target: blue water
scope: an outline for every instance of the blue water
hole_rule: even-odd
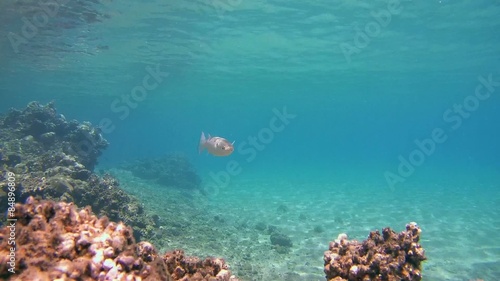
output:
[[[30,101],[55,101],[58,111],[67,117],[102,125],[110,145],[100,160],[100,168],[110,169],[127,160],[181,151],[192,161],[205,184],[221,190],[215,201],[246,202],[253,193],[252,202],[265,201],[260,190],[265,183],[281,183],[269,186],[267,192],[292,205],[310,197],[309,208],[335,199],[321,195],[322,190],[336,194],[352,188],[354,196],[343,197],[345,206],[354,206],[347,217],[358,218],[359,240],[371,229],[388,225],[400,230],[415,217],[420,218],[430,255],[424,273],[427,280],[468,280],[474,278],[500,281],[500,246],[496,238],[499,230],[500,176],[500,112],[500,4],[496,1],[313,1],[179,1],[73,1],[66,3],[4,0],[0,4],[0,111],[5,112],[11,107],[22,108]],[[236,152],[227,159],[198,154],[197,147],[201,131],[235,141]],[[334,205],[326,209],[311,212],[333,229],[324,239],[324,249],[339,232],[349,232],[348,228],[334,229],[321,214],[340,212]],[[367,210],[378,215],[379,220],[361,220]],[[478,232],[466,239],[470,243],[463,244],[461,232]],[[404,206],[400,213],[386,208],[388,204]],[[256,137],[258,144],[253,146],[248,139]],[[456,252],[469,254],[457,259]],[[456,268],[471,268],[466,273]],[[434,230],[426,237],[425,229]],[[445,231],[452,228],[456,236]],[[320,268],[322,251],[318,251]]]

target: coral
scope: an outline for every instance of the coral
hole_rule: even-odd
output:
[[[163,256],[158,255],[153,245],[145,241],[136,243],[130,227],[122,223],[110,222],[107,217],[97,218],[88,207],[78,210],[73,203],[56,202],[47,200],[41,201],[29,197],[24,204],[16,204],[13,219],[17,219],[15,226],[15,274],[10,273],[9,254],[13,245],[8,243],[13,231],[8,227],[0,227],[0,280],[33,280],[34,275],[39,280],[159,280],[239,281],[232,275],[222,258],[209,258],[202,260],[196,257],[185,257],[181,250],[170,251]]]
[[[170,154],[157,158],[136,160],[122,165],[124,169],[131,171],[134,176],[148,180],[153,180],[159,184],[166,186],[171,187],[189,190],[196,189],[200,189],[201,180],[187,157],[181,154]]]
[[[21,111],[13,109],[2,119],[0,119],[0,130],[3,136],[4,148],[8,148],[9,159],[14,155],[21,155],[28,156],[27,153],[38,153],[51,150],[57,150],[72,158],[73,162],[81,163],[87,170],[92,170],[97,162],[97,158],[108,145],[108,142],[102,137],[100,129],[92,126],[89,122],[78,123],[77,120],[67,121],[63,115],[57,113],[53,103],[42,105],[36,102],[30,102],[25,109]],[[31,169],[30,165],[36,166],[43,163],[36,163],[32,162],[27,164],[26,168]]]
[[[12,110],[0,119],[0,192],[0,205],[5,206],[8,200],[5,193],[7,189],[6,172],[12,172],[16,174],[16,196],[21,202],[30,196],[58,201],[73,202],[80,207],[90,205],[100,216],[105,215],[115,221],[121,220],[134,227],[134,235],[137,240],[144,236],[151,237],[155,224],[151,217],[144,214],[144,210],[137,200],[120,189],[117,180],[109,175],[97,176],[93,171],[94,166],[97,162],[97,158],[108,144],[101,134],[99,128],[94,127],[88,122],[67,121],[64,116],[57,114],[53,104],[41,105],[32,101],[24,110]]]
[[[173,250],[175,251],[167,252],[163,257],[167,265],[168,270],[174,280],[191,281],[239,281],[236,277],[231,274],[228,266],[223,259],[219,258],[209,257],[203,260],[202,260],[197,257],[187,257],[182,250]]]
[[[16,253],[15,276],[7,271],[7,260],[9,251],[8,238],[11,231],[6,227],[0,229],[0,277],[5,279],[9,277],[13,280],[32,280],[31,276],[37,276],[38,280],[136,280],[140,278],[144,280],[172,280],[166,272],[165,263],[155,255],[149,256],[145,255],[140,244],[135,244],[131,228],[122,223],[110,222],[107,217],[97,218],[89,208],[78,210],[73,203],[56,203],[52,201],[38,201],[29,196],[25,204],[16,204],[13,218],[17,220],[15,228]]]
[[[329,251],[324,252],[324,270],[327,280],[337,281],[348,280],[388,280],[417,281],[422,279],[421,268],[421,262],[426,259],[424,249],[418,244],[420,237],[421,231],[417,224],[413,222],[406,225],[406,230],[398,234],[389,228],[384,228],[381,235],[378,230],[370,232],[369,237],[361,243],[353,240],[348,240],[346,234],[340,234],[337,240],[330,242]]]
[[[85,184],[78,186],[79,190],[75,192],[76,196],[74,198],[78,206],[90,206],[95,209],[100,216],[106,216],[115,222],[120,220],[133,227],[134,231],[134,237],[138,240],[151,237],[156,227],[158,226],[150,215],[146,214],[143,206],[137,199],[119,188],[119,183],[115,178],[108,174],[99,177],[93,174]]]

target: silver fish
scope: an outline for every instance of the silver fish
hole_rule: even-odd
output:
[[[231,143],[227,140],[221,137],[211,137],[209,134],[207,139],[202,131],[199,144],[199,153],[201,153],[205,148],[211,154],[215,156],[227,156],[231,154],[234,150],[234,141]]]

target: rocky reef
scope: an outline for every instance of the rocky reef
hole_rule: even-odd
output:
[[[161,185],[187,190],[200,189],[201,180],[187,157],[181,154],[171,154],[170,155],[166,155],[157,158],[141,159],[129,162],[122,165],[123,169],[131,171],[134,176],[147,180],[152,180]]]
[[[366,281],[373,280],[387,280],[418,281],[422,279],[421,268],[421,262],[426,260],[424,249],[420,246],[419,242],[421,231],[417,224],[413,222],[406,225],[406,230],[398,234],[389,228],[384,228],[381,235],[378,230],[370,232],[369,236],[365,241],[361,242],[353,240],[348,240],[346,234],[340,234],[335,241],[330,242],[329,250],[324,253],[324,270],[327,281],[360,280]]]
[[[58,155],[54,155],[52,161],[65,160],[71,164],[82,164],[73,171],[80,174],[80,178],[85,179],[89,174],[85,170],[92,170],[97,162],[97,158],[101,155],[103,149],[108,146],[108,142],[102,137],[100,129],[93,126],[88,122],[79,123],[75,120],[67,121],[63,115],[57,113],[53,103],[42,105],[36,102],[30,102],[23,111],[12,109],[0,122],[0,126],[2,146],[0,155],[1,163],[11,166],[18,165],[20,169],[24,169],[29,172],[51,167],[52,163],[35,159],[28,161],[22,157],[40,153],[51,159],[49,152],[61,152],[69,159],[56,159]],[[48,164],[48,167],[43,166]]]
[[[145,214],[143,208],[137,200],[120,189],[118,181],[108,174],[100,178],[93,171],[99,157],[108,144],[101,134],[100,129],[87,122],[80,123],[75,120],[68,121],[63,115],[57,113],[53,103],[42,105],[36,102],[30,102],[24,110],[11,109],[5,116],[0,117],[0,205],[7,206],[7,184],[6,173],[11,172],[16,175],[16,198],[21,202],[30,196],[58,201],[73,202],[78,206],[85,206],[89,205],[101,216],[105,215],[115,221],[122,221],[134,228],[134,236],[138,239],[142,236],[150,237],[155,225],[151,217]]]
[[[90,208],[79,209],[72,203],[56,202],[44,200],[39,201],[30,196],[24,205],[17,203],[9,218],[14,223],[0,229],[0,279],[5,280],[37,280],[159,280],[168,281],[174,280],[213,281],[239,281],[232,275],[223,259],[215,258],[200,259],[195,257],[185,257],[181,250],[170,251],[163,256],[159,255],[153,245],[145,241],[136,243],[130,227],[122,223],[111,222],[107,217],[99,218],[91,212]],[[9,242],[15,240],[15,244]]]

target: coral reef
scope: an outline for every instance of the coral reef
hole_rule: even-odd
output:
[[[76,120],[68,121],[63,115],[57,114],[53,102],[43,106],[36,102],[30,102],[24,110],[11,109],[9,113],[0,121],[0,130],[2,133],[2,139],[3,145],[0,163],[13,164],[21,164],[24,160],[22,156],[27,156],[27,154],[40,153],[46,154],[45,156],[50,158],[51,155],[46,152],[62,152],[68,159],[50,159],[53,161],[65,161],[82,164],[74,168],[74,172],[77,173],[84,169],[92,170],[97,162],[97,157],[101,155],[103,149],[108,146],[108,142],[102,137],[100,129],[92,126],[89,122],[78,123]],[[40,170],[44,164],[33,159],[24,163],[23,166],[27,171],[36,170]]]
[[[183,250],[173,250],[175,251],[167,252],[163,257],[167,265],[168,271],[175,280],[192,281],[203,281],[201,280],[214,281],[224,280],[229,281],[239,281],[236,277],[231,274],[228,266],[223,259],[219,258],[209,257],[203,260],[197,257],[185,257]]]
[[[7,172],[12,172],[16,174],[16,196],[20,202],[31,196],[58,201],[74,202],[77,206],[85,206],[89,205],[100,215],[106,215],[111,219],[117,221],[121,220],[134,227],[134,236],[138,239],[142,236],[150,237],[155,226],[154,221],[146,214],[138,201],[120,189],[117,181],[109,175],[100,178],[92,171],[97,163],[97,158],[107,146],[108,142],[102,137],[99,128],[94,127],[88,122],[67,121],[64,116],[57,114],[53,104],[41,105],[36,102],[32,102],[22,111],[13,109],[0,119],[0,205],[6,206],[7,200],[6,194],[7,186],[6,176]]]
[[[0,277],[5,278],[11,276],[13,280],[31,280],[30,276],[37,276],[38,280],[138,280],[134,277],[139,277],[145,280],[171,280],[166,272],[166,267],[158,257],[150,254],[155,248],[144,243],[135,244],[131,228],[123,224],[110,222],[106,217],[98,218],[92,214],[89,208],[79,210],[71,203],[47,201],[39,202],[32,197],[28,197],[26,204],[16,204],[13,219],[17,219],[15,231],[16,251],[15,276],[7,271],[7,260],[1,260],[0,271]],[[10,247],[8,243],[9,231],[6,227],[0,230],[0,257],[4,259],[8,257]]]
[[[324,252],[324,270],[327,281],[358,280],[390,280],[417,281],[422,279],[421,268],[421,262],[426,259],[424,249],[418,244],[421,232],[417,224],[413,222],[406,225],[406,230],[398,234],[389,228],[384,228],[381,235],[378,230],[370,232],[369,237],[361,243],[357,241],[349,241],[346,234],[340,234],[337,240],[330,242],[329,251]]]
[[[134,176],[148,180],[153,180],[159,184],[166,186],[171,187],[189,190],[200,188],[201,179],[200,178],[186,156],[179,154],[170,154],[158,158],[137,160],[123,164],[122,168],[131,171]]]
[[[39,280],[156,280],[239,281],[232,275],[223,259],[215,258],[208,258],[203,261],[196,257],[185,257],[181,249],[166,253],[163,257],[158,254],[153,245],[148,242],[135,243],[131,228],[122,223],[110,222],[107,217],[97,218],[88,207],[78,210],[73,203],[42,201],[29,197],[24,204],[16,204],[12,219],[16,219],[15,229],[4,227],[0,229],[0,279],[5,280],[33,280],[34,275]],[[9,264],[11,247],[15,247],[15,264]],[[15,236],[15,245],[11,245],[9,237]],[[11,265],[15,273],[9,271]]]

